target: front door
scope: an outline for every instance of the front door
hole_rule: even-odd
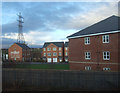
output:
[[[47,62],[50,63],[51,63],[51,58],[47,58]]]
[[[53,58],[53,62],[57,62],[57,58]]]

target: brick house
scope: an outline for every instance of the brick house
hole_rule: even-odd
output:
[[[64,58],[65,62],[66,62],[70,61],[68,60],[69,52],[68,42],[65,42],[64,47]]]
[[[30,48],[25,44],[19,43],[15,43],[12,45],[11,46],[8,50],[9,60],[13,61],[17,61],[21,62],[24,61],[22,62],[27,61],[31,61],[30,50]]]
[[[117,46],[120,46],[120,42],[118,38],[119,38],[120,32],[120,26],[118,26],[118,22],[120,22],[120,17],[116,16],[112,16],[110,17],[105,19],[84,29],[73,34],[67,37],[69,40],[69,57],[70,69],[75,70],[90,70],[97,71],[95,70],[104,71],[118,71],[118,66],[120,66],[120,61],[119,63],[120,57],[118,59],[118,55],[120,55],[120,52],[118,52],[119,47]]]
[[[45,42],[43,46],[43,53],[42,51],[43,60],[48,62],[49,63],[62,62],[64,59],[64,51],[63,53],[64,47],[64,42]]]

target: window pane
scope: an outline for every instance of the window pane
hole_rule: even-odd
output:
[[[106,59],[106,56],[104,56],[104,59]]]
[[[105,42],[105,36],[103,36],[103,42]]]
[[[107,59],[109,59],[109,56],[107,56]]]

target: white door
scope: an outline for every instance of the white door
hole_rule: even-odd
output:
[[[47,62],[51,63],[51,58],[47,58]]]
[[[53,58],[53,62],[57,62],[57,58]]]

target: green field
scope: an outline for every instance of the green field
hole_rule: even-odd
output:
[[[17,63],[16,68],[20,68],[33,69],[51,69],[64,70],[69,70],[69,64],[18,64]]]

